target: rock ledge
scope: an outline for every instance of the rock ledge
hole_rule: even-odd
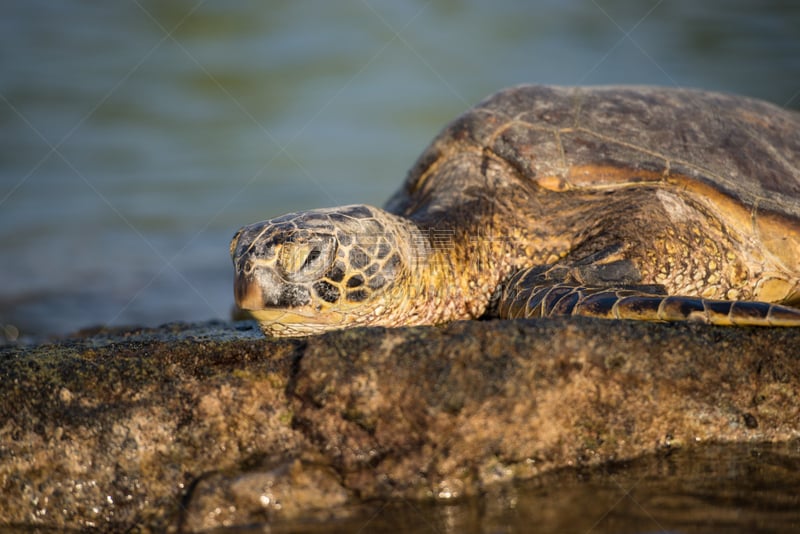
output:
[[[707,442],[782,442],[800,437],[800,329],[719,328],[688,324],[671,325],[574,319],[528,321],[457,322],[442,328],[354,329],[301,340],[265,340],[252,323],[173,324],[154,329],[99,330],[83,337],[29,347],[0,347],[0,495],[0,515],[7,526],[88,527],[194,531],[303,517],[325,517],[346,505],[373,498],[459,499],[516,479],[531,478],[564,466],[589,466]]]

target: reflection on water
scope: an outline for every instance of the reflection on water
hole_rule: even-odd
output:
[[[63,332],[91,324],[154,323],[228,316],[232,300],[227,241],[240,225],[298,209],[356,202],[381,203],[396,188],[415,157],[444,123],[490,92],[520,82],[575,84],[632,83],[696,86],[745,93],[800,107],[800,4],[795,2],[731,1],[561,1],[435,2],[345,1],[267,2],[207,0],[108,2],[8,0],[0,24],[0,325],[12,325],[25,334]]]
[[[321,534],[332,532],[409,533],[538,533],[542,534],[581,533],[678,533],[741,534],[791,532],[800,532],[800,442],[781,445],[714,445],[693,449],[675,451],[668,455],[648,457],[609,467],[579,470],[566,469],[514,487],[491,489],[481,498],[444,505],[422,504],[409,501],[375,504],[335,523],[314,524],[304,523],[270,527],[270,532],[305,532]]]

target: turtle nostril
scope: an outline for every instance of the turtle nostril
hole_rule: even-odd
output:
[[[254,269],[254,266],[252,262],[248,260],[249,261],[245,261],[243,265],[242,270],[245,275],[248,275],[252,273]]]

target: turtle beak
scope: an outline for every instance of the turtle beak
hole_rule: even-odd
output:
[[[240,309],[247,310],[256,310],[263,309],[267,301],[261,281],[265,274],[256,264],[256,259],[248,255],[234,259],[235,270],[234,291],[234,296],[236,304]],[[270,287],[274,287],[275,283],[270,283]],[[270,282],[273,282],[272,277],[268,277]]]
[[[264,308],[264,301],[262,291],[253,276],[242,273],[237,273],[234,284],[234,293],[236,305],[241,309],[246,310],[256,310]]]
[[[242,310],[253,311],[269,309],[283,309],[300,307],[309,304],[309,289],[301,285],[286,283],[271,267],[257,264],[248,257],[238,262],[239,266],[236,270],[234,284],[234,296],[236,304]]]

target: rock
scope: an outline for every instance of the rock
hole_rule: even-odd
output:
[[[367,499],[428,499],[449,501],[477,495],[514,480],[540,476],[566,466],[586,467],[709,442],[778,443],[800,437],[800,330],[714,327],[689,324],[655,324],[579,319],[459,322],[443,327],[354,329],[300,340],[264,339],[253,323],[211,323],[144,329],[85,332],[82,337],[33,346],[6,346],[0,350],[0,516],[5,525],[116,530],[138,526],[161,531],[194,531],[227,526],[340,516]]]

